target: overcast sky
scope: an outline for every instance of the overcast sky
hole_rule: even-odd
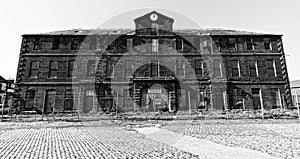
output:
[[[1,21],[0,30],[0,46],[1,50],[0,57],[0,74],[5,78],[16,78],[17,66],[21,44],[21,35],[31,33],[40,33],[60,30],[80,28],[111,27],[129,27],[134,28],[133,19],[153,10],[161,11],[162,13],[175,19],[175,27],[194,27],[235,29],[267,33],[282,34],[285,52],[287,55],[287,63],[290,80],[300,79],[300,49],[298,39],[300,36],[300,0],[233,0],[178,0],[180,1],[172,0],[6,0],[0,2],[0,17]]]

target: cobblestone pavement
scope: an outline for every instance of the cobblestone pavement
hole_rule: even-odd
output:
[[[269,120],[261,121],[245,121],[241,120],[235,121],[228,121],[224,120],[214,121],[207,121],[173,121],[163,127],[163,128],[174,131],[180,133],[185,134],[203,139],[206,139],[226,146],[247,148],[260,151],[271,155],[276,157],[285,158],[300,158],[300,122],[295,120],[296,121],[286,121],[282,120],[267,121]]]
[[[28,123],[24,124],[2,125],[5,129],[0,129],[0,158],[106,158],[110,159],[117,158],[158,158],[156,159],[165,158],[199,158],[198,156],[177,149],[144,137],[144,135],[139,134],[135,131],[131,131],[130,129],[125,129],[121,127],[113,126],[106,124],[100,126],[96,123],[88,124],[83,126],[79,123],[75,123],[75,127],[69,124],[61,123],[45,123],[37,123],[35,124]]]

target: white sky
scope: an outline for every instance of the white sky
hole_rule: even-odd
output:
[[[283,40],[285,52],[287,56],[288,71],[290,80],[300,79],[300,59],[300,48],[298,42],[298,38],[300,38],[300,0],[204,0],[183,0],[179,1],[173,0],[25,0],[4,0],[0,2],[0,18],[1,22],[0,29],[0,46],[1,50],[0,55],[0,74],[5,78],[16,78],[17,66],[21,44],[21,35],[31,33],[40,33],[60,30],[80,28],[94,28],[100,26],[115,26],[116,23],[121,25],[117,28],[124,27],[129,27],[133,28],[133,19],[142,15],[155,9],[175,19],[175,27],[184,27],[197,26],[213,28],[222,28],[261,32],[266,33],[283,34]],[[126,12],[126,16],[122,16],[122,14]],[[118,15],[120,17],[111,19]],[[138,10],[133,12],[128,11]]]

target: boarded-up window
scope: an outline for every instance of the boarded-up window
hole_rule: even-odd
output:
[[[203,77],[203,70],[204,72],[203,67],[203,60],[195,60],[195,70],[196,76],[201,77]]]
[[[31,63],[29,77],[32,78],[37,78],[38,76],[39,65],[39,61],[32,61]]]
[[[257,73],[257,61],[253,60],[250,60],[249,63],[249,71],[250,77],[257,77],[258,76]]]
[[[58,63],[57,61],[50,61],[49,74],[49,78],[57,78]]]
[[[221,68],[221,61],[219,60],[213,60],[213,71],[214,77],[222,77]]]
[[[266,61],[267,69],[268,76],[275,76],[274,61],[275,60],[268,60]]]
[[[87,65],[87,75],[85,76],[90,77],[94,77],[95,76],[96,66],[96,61],[94,60],[88,60]]]
[[[180,77],[184,77],[185,75],[185,64],[183,59],[177,59],[176,62],[176,68],[177,76]]]
[[[54,38],[53,41],[52,46],[52,50],[58,50],[59,48],[60,42],[60,38]]]
[[[70,77],[74,77],[75,76],[73,71],[74,69],[74,65],[75,61],[74,60],[70,60],[68,64],[68,75],[66,76]]]
[[[70,110],[74,109],[73,102],[73,89],[68,89],[65,91],[64,100],[64,110]]]
[[[232,77],[239,77],[240,76],[240,72],[239,61],[237,60],[231,60],[231,65],[232,73]]]

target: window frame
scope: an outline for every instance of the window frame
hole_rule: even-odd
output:
[[[59,50],[60,48],[60,43],[61,39],[59,38],[53,38],[52,47],[51,49],[54,50]]]
[[[80,42],[79,38],[72,38],[71,41],[70,50],[71,50],[75,51],[79,49]]]
[[[229,61],[231,62],[231,69],[232,73],[231,77],[241,77],[240,65],[239,60],[233,60]],[[235,62],[236,62],[236,66],[237,67],[233,67],[234,64],[235,66],[235,64],[232,63]],[[234,75],[234,71],[237,71],[237,75]]]
[[[96,65],[96,60],[88,60],[86,64],[86,77],[95,77],[96,69],[97,63]]]
[[[29,74],[29,78],[38,78],[39,71],[39,67],[40,63],[39,61],[31,61],[30,69]],[[36,62],[37,63],[37,67],[35,68],[33,68],[34,65],[32,64]],[[36,76],[32,76],[34,70],[35,72],[36,70]]]
[[[37,51],[40,50],[41,50],[42,41],[41,38],[36,38],[35,40],[34,38],[33,45],[33,50]]]
[[[64,101],[63,110],[74,110],[75,109],[74,106],[74,89],[66,89],[64,93]],[[72,108],[66,108],[66,102],[69,100],[73,101],[71,102],[72,104]],[[66,93],[69,91],[71,91],[71,93]]]
[[[223,77],[222,72],[222,65],[221,60],[213,60],[213,75],[216,79],[217,78]],[[220,75],[221,76],[216,76],[216,72],[218,72],[215,70],[219,70],[218,71]],[[216,66],[215,62],[216,63],[217,61],[218,67],[214,67]]]
[[[58,66],[58,61],[51,60],[50,62],[49,60],[49,71],[48,78],[57,78]],[[52,76],[52,73],[56,74],[54,75],[56,76]],[[53,71],[55,72],[52,72]]]
[[[176,59],[176,75],[179,77],[186,77],[185,66],[185,59]],[[179,67],[179,62],[180,60],[182,65],[180,66]],[[182,71],[182,74],[179,73],[179,71]]]
[[[204,61],[201,59],[196,59],[195,62],[195,72],[196,76],[200,77],[204,77]],[[197,64],[198,61],[200,64],[200,66],[198,65]],[[199,69],[201,73],[199,74],[198,70],[199,72]],[[197,67],[198,66],[200,67]]]
[[[67,77],[72,78],[76,77],[74,76],[74,72],[75,60],[69,60],[68,63],[68,68]],[[72,63],[74,64],[71,64]]]
[[[274,65],[274,60],[272,59],[273,60],[268,59],[266,60],[267,70],[268,76],[272,77],[276,77],[277,75],[276,76],[276,71]],[[272,73],[270,76],[270,71],[272,71]]]

